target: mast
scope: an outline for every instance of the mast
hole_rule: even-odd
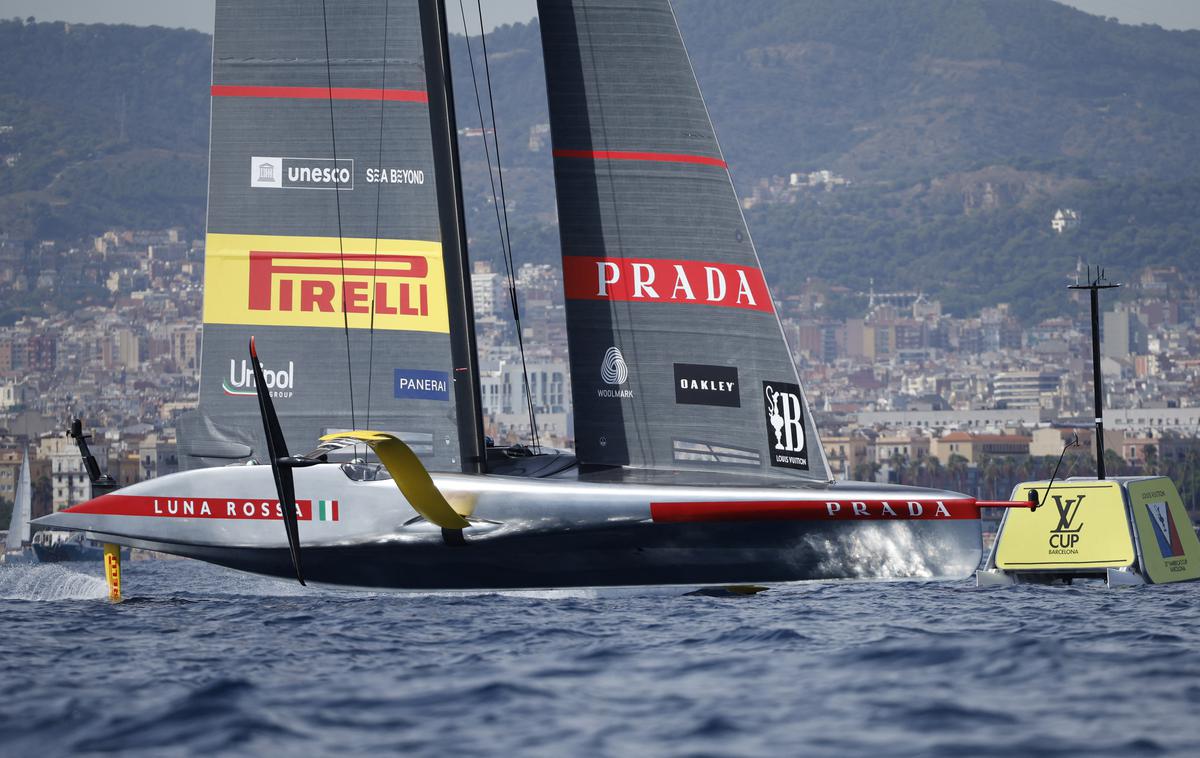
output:
[[[1105,449],[1103,423],[1103,397],[1100,346],[1099,305],[1098,300],[1099,290],[1120,287],[1119,283],[1111,283],[1107,281],[1102,268],[1097,267],[1096,275],[1093,279],[1089,266],[1089,280],[1086,285],[1074,284],[1067,287],[1073,290],[1089,290],[1090,296],[1091,337],[1093,372],[1097,478],[1103,480],[1107,477],[1104,459]]]
[[[470,270],[460,177],[461,177],[444,0],[420,0],[419,4],[435,170],[449,312],[449,323],[458,429],[462,468],[465,473],[484,473],[486,469],[481,403],[481,392],[473,314],[472,292],[468,275]]]

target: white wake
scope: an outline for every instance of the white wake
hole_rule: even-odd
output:
[[[57,564],[34,564],[30,565],[0,565],[0,600],[49,601],[106,599],[108,592],[103,577],[76,572]],[[100,565],[96,563],[88,565],[98,571]]]
[[[863,524],[841,536],[836,541],[809,537],[809,545],[825,557],[820,564],[820,570],[824,573],[852,578],[910,579],[965,575],[975,568],[975,564],[963,563],[963,558],[952,541],[933,540],[926,534],[918,536],[903,523]]]

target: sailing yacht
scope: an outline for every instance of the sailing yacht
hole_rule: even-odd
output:
[[[103,547],[88,539],[86,533],[75,530],[65,530],[43,529],[33,534],[31,525],[32,507],[32,491],[28,455],[23,458],[17,481],[12,514],[6,540],[3,560],[7,563],[40,563],[90,561],[100,561],[103,555]],[[127,557],[130,551],[126,550],[122,554]]]
[[[158,550],[252,572],[340,586],[405,589],[468,589],[768,583],[821,578],[968,577],[982,557],[979,505],[965,494],[834,480],[669,0],[539,0],[560,231],[576,446],[573,452],[491,447],[484,437],[444,3],[440,0],[360,0],[348,3],[217,0],[214,42],[203,349],[199,408],[181,421],[179,448],[185,471],[129,486],[38,521],[50,527],[81,530],[102,542]],[[314,452],[295,457],[287,449],[312,443]]]
[[[33,561],[31,524],[32,502],[32,490],[28,456],[24,455],[17,479],[12,513],[5,543],[4,563],[25,563]]]

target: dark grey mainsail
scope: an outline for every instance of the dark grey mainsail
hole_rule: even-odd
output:
[[[212,107],[203,343],[199,409],[181,422],[180,447],[185,468],[225,463],[264,451],[247,352],[248,338],[254,334],[284,431],[300,447],[325,432],[367,426],[400,434],[434,471],[461,468],[451,344],[453,298],[447,297],[447,278],[459,279],[456,260],[444,260],[421,14],[418,0],[359,0],[323,3],[319,0],[217,0],[213,56]]]
[[[827,480],[828,468],[752,242],[668,0],[538,0],[546,70],[566,296],[577,452],[581,463],[663,469],[699,469]]]

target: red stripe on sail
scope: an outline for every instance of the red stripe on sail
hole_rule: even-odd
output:
[[[408,102],[428,102],[427,93],[422,91],[393,89],[365,88],[282,86],[228,85],[211,85],[211,94],[215,97],[231,97],[307,99],[364,100],[377,100]]]
[[[554,149],[553,156],[559,158],[577,158],[599,160],[625,160],[682,163],[708,165],[727,168],[726,162],[719,158],[688,154],[633,151],[598,150],[580,150]]]
[[[731,501],[650,503],[652,520],[657,523],[682,523],[738,521],[858,521],[979,519],[979,510],[973,499],[913,500],[831,500],[824,501]]]
[[[771,313],[773,306],[762,272],[754,267],[723,263],[689,260],[570,256],[563,256],[565,294],[568,299],[703,305],[748,309]]]

